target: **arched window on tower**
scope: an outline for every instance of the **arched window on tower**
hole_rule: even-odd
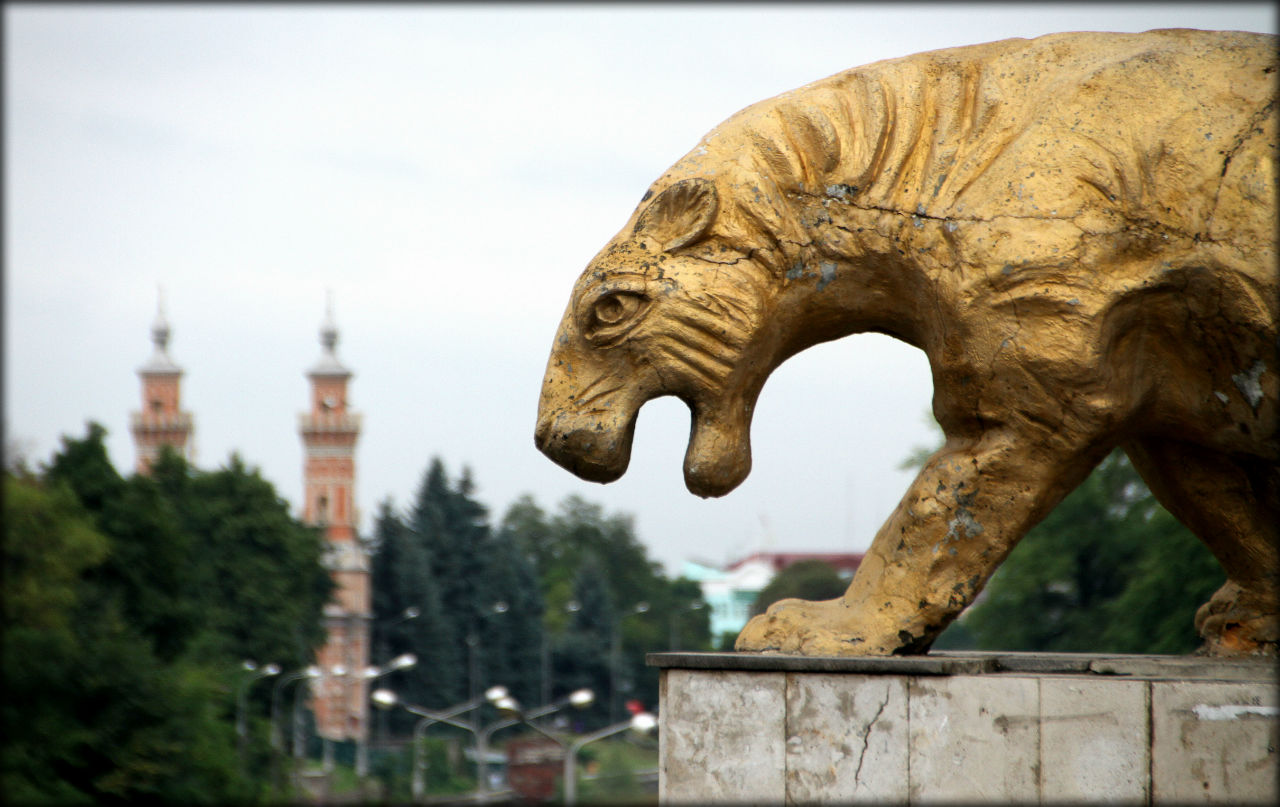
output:
[[[327,510],[328,508],[328,497],[322,494],[317,498],[317,522],[321,525],[327,524],[328,518]]]

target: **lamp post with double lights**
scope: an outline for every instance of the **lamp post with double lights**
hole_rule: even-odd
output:
[[[627,721],[617,723],[581,737],[569,745],[565,757],[563,777],[564,803],[567,807],[576,804],[576,759],[578,751],[587,744],[621,732],[630,729],[643,733],[651,731],[658,725],[658,719],[648,712],[640,712]]]
[[[425,753],[422,740],[426,727],[435,722],[440,722],[466,730],[477,738],[480,728],[475,721],[467,722],[456,719],[459,715],[477,708],[487,702],[495,704],[509,700],[507,689],[501,685],[488,688],[485,693],[463,703],[440,710],[430,710],[402,701],[393,690],[379,689],[372,693],[371,698],[378,707],[388,709],[397,705],[422,718],[414,727],[414,754],[412,792],[414,801],[420,800],[425,790]]]
[[[362,675],[370,684],[377,679],[394,672],[415,666],[417,662],[416,656],[411,653],[404,653],[391,660],[388,664],[381,668],[375,667],[369,667],[364,670]],[[357,735],[356,756],[356,776],[361,777],[366,776],[368,771],[368,741],[367,732],[363,732]]]
[[[484,783],[482,790],[487,790],[487,759],[489,740],[493,733],[501,729],[523,723],[545,735],[557,739],[536,725],[533,721],[561,710],[568,706],[580,709],[588,708],[594,701],[594,692],[586,687],[553,702],[526,712],[521,709],[515,699],[508,697],[495,702],[493,705],[512,716],[498,720],[481,729],[476,735],[477,772],[479,780]]]

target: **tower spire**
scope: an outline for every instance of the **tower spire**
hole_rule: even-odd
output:
[[[325,316],[320,329],[321,344],[327,354],[333,354],[338,340],[338,332],[333,313],[333,295],[331,289],[326,289],[326,301]]]
[[[339,332],[333,314],[333,305],[332,290],[327,290],[325,315],[322,321],[319,332],[322,349],[321,358],[309,372],[308,376],[336,376],[349,377],[352,373],[337,359],[336,348],[339,337]]]
[[[180,381],[183,371],[169,356],[168,347],[171,336],[170,326],[165,314],[163,287],[157,286],[157,312],[151,328],[153,348],[152,356],[138,371],[142,381],[142,411],[133,413],[131,425],[137,454],[136,471],[145,474],[159,455],[161,448],[167,445],[185,458],[191,459],[190,439],[194,424],[190,414],[180,409]]]

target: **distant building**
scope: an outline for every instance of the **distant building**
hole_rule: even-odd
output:
[[[738,633],[748,620],[750,607],[759,593],[779,571],[801,560],[821,560],[835,567],[842,577],[851,578],[864,557],[862,553],[776,552],[757,552],[723,567],[719,567],[700,561],[686,560],[680,572],[681,576],[699,582],[703,599],[710,609],[710,627],[713,640],[726,632]]]
[[[336,598],[325,607],[324,615],[328,638],[317,654],[317,663],[324,674],[314,683],[313,707],[318,735],[331,741],[366,739],[368,719],[368,680],[363,673],[369,667],[371,604],[369,559],[356,536],[355,477],[354,451],[360,428],[360,417],[348,410],[347,386],[352,374],[335,356],[338,332],[329,309],[321,329],[322,356],[307,374],[311,382],[310,411],[299,416],[300,433],[304,448],[303,522],[323,527],[328,544],[325,561],[337,585]]]
[[[163,298],[158,301],[157,315],[151,329],[154,351],[149,361],[138,370],[142,383],[142,410],[132,414],[131,426],[136,452],[136,473],[147,474],[164,446],[168,446],[185,459],[192,460],[192,445],[193,419],[190,413],[182,411],[180,407],[180,383],[183,372],[168,355],[168,347],[171,331],[163,311]]]

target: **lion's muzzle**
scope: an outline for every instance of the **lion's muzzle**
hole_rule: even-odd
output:
[[[540,409],[538,422],[535,432],[535,442],[539,450],[559,465],[579,477],[591,481],[605,483],[619,479],[628,468],[635,421],[634,415],[622,423],[613,422],[613,418],[598,416],[588,417],[561,409]]]

